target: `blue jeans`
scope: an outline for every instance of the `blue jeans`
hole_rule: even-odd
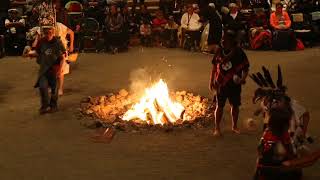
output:
[[[41,102],[41,108],[46,108],[48,107],[57,108],[58,95],[57,86],[57,78],[55,73],[48,72],[39,77],[38,84],[39,82],[39,87]],[[49,88],[51,88],[51,96],[49,99]]]

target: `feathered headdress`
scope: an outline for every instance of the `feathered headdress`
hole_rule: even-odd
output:
[[[280,65],[278,65],[278,71],[277,80],[275,84],[273,80],[269,70],[266,67],[262,66],[262,72],[253,73],[248,76],[259,86],[259,88],[255,90],[254,96],[253,99],[253,103],[255,103],[264,98],[268,98],[270,100],[276,100],[281,98],[282,97],[287,97],[286,93],[287,87],[283,84],[283,80],[282,73]]]

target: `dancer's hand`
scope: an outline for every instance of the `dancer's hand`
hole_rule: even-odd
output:
[[[213,92],[213,91],[217,90],[218,86],[216,82],[214,81],[210,81],[209,84],[209,90]]]
[[[69,48],[69,52],[72,53],[74,50],[74,46],[71,44]]]

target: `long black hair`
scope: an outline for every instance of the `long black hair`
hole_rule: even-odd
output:
[[[292,119],[293,112],[289,105],[289,107],[287,108],[273,108],[269,110],[268,115],[268,128],[272,133],[273,134],[277,136],[281,136],[287,132],[288,132],[290,121],[291,117]]]

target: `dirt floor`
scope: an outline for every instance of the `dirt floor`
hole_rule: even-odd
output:
[[[152,73],[156,74],[161,73],[168,83],[170,89],[189,91],[209,97],[208,84],[211,57],[203,54],[191,53],[176,49],[161,49],[135,48],[126,53],[114,55],[102,54],[81,54],[77,63],[72,65],[72,73],[66,77],[65,94],[60,100],[60,111],[55,114],[38,116],[39,100],[37,92],[33,87],[38,68],[34,60],[24,59],[17,57],[6,57],[0,61],[0,180],[67,180],[75,179],[79,180],[100,179],[175,179],[195,179],[246,180],[251,179],[254,171],[256,155],[256,147],[261,133],[260,129],[255,132],[247,132],[244,125],[247,119],[251,117],[255,107],[251,102],[253,91],[256,87],[249,79],[243,89],[243,96],[240,123],[243,132],[240,136],[232,134],[230,130],[230,117],[227,113],[224,119],[224,136],[218,139],[213,137],[210,129],[197,130],[189,129],[177,132],[130,133],[118,132],[115,136],[111,144],[92,143],[89,138],[94,131],[83,126],[77,118],[79,103],[82,98],[91,95],[101,95],[124,88],[128,89],[130,85],[130,73],[140,68],[145,67]],[[289,88],[289,94],[307,107],[311,113],[310,134],[316,137],[316,143],[320,145],[320,118],[319,89],[320,75],[319,71],[320,63],[320,48],[315,48],[296,52],[247,52],[251,65],[251,72],[257,71],[263,63],[274,71],[278,63],[283,66],[285,81]],[[305,170],[305,179],[314,180],[320,179],[320,161],[314,166]]]

